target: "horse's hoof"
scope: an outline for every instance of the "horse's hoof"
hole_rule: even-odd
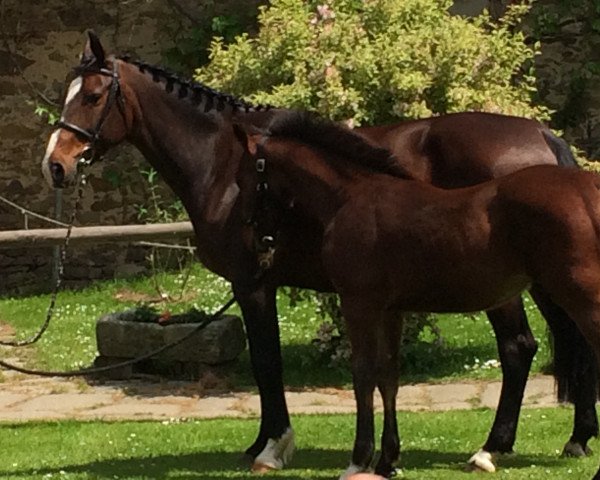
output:
[[[584,447],[579,443],[570,441],[565,444],[562,454],[562,456],[567,457],[583,457],[588,456],[592,453],[590,448],[586,446]]]
[[[264,449],[254,460],[252,467],[252,472],[262,473],[273,470],[279,470],[289,463],[293,455],[295,449],[294,438],[294,431],[289,427],[284,434],[278,439],[269,439]]]
[[[390,479],[399,478],[403,476],[403,472],[400,468],[394,467],[382,469],[375,467],[375,474],[370,478],[385,479]],[[351,479],[354,480],[354,477]],[[365,479],[369,477],[365,477]]]
[[[491,453],[484,450],[480,450],[472,456],[468,461],[469,469],[472,470],[478,470],[486,472],[493,473],[496,471],[496,467],[493,461],[493,456]]]

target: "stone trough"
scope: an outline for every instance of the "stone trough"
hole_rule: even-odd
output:
[[[128,366],[109,371],[103,376],[113,379],[127,379],[137,374],[156,374],[173,378],[194,380],[198,378],[208,370],[214,370],[236,359],[246,346],[245,335],[241,319],[236,316],[224,315],[183,342],[147,360]],[[148,309],[133,309],[125,311],[108,314],[98,319],[96,327],[97,346],[99,354],[95,362],[96,366],[111,365],[140,356],[157,349],[186,335],[197,327],[197,322],[207,317],[202,312],[194,311],[184,314],[165,317]]]

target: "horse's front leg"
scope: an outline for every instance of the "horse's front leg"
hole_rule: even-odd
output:
[[[254,458],[253,470],[281,469],[289,462],[294,451],[294,435],[291,426],[284,393],[280,341],[276,305],[276,287],[261,284],[234,283],[233,288],[236,299],[242,311],[249,347],[252,369],[259,390],[261,413],[261,424],[257,439],[245,452]]]
[[[490,472],[494,472],[493,455],[497,453],[507,453],[512,451],[515,440],[519,415],[528,375],[533,357],[537,349],[537,345],[528,324],[521,296],[503,306],[487,312],[488,317],[494,329],[503,373],[501,391],[495,419],[487,440],[481,449],[469,459],[469,464],[479,469]]]
[[[374,454],[374,426],[373,397],[377,379],[376,365],[377,365],[378,330],[382,326],[377,310],[375,316],[373,309],[366,306],[360,301],[352,301],[341,298],[341,304],[342,312],[345,320],[352,349],[352,357],[351,364],[357,413],[355,442],[353,448],[351,464],[341,476],[339,480],[346,480],[355,473],[369,471]]]

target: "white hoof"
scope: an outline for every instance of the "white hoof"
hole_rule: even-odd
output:
[[[339,478],[339,480],[347,480],[353,475],[357,473],[360,473],[365,472],[365,469],[354,464],[350,464],[346,470],[344,472]]]
[[[493,473],[497,470],[493,462],[493,457],[491,453],[481,449],[476,453],[469,459],[468,464],[475,468],[486,472]]]
[[[272,470],[279,470],[289,463],[293,455],[295,448],[293,428],[288,428],[279,439],[269,439],[266,446],[262,451],[255,459],[251,470],[257,472],[262,472]]]

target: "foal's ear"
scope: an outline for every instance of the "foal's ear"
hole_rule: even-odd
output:
[[[253,156],[257,154],[258,146],[264,134],[262,131],[255,126],[247,123],[235,122],[234,121],[233,126],[234,133],[249,154]]]
[[[101,43],[99,38],[93,30],[88,30],[88,37],[81,60],[81,64],[91,65],[93,64],[100,68],[105,67],[105,59],[106,57],[104,49]]]

